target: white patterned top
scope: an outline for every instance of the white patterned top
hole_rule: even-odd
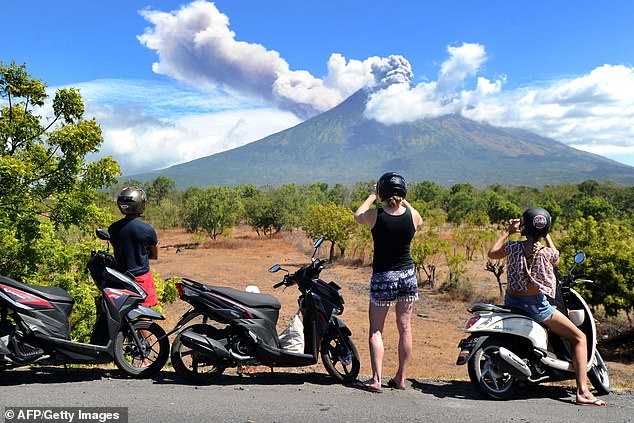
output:
[[[559,258],[559,251],[538,244],[534,253],[532,263],[529,264],[524,254],[524,249],[521,241],[509,241],[505,243],[504,250],[507,257],[507,286],[514,291],[527,291],[531,282],[539,288],[542,293],[551,297],[555,297],[556,285],[557,282],[554,267]]]

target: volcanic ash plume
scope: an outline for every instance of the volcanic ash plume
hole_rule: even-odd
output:
[[[410,63],[408,61],[405,57],[398,55],[390,55],[389,57],[377,59],[377,60],[371,67],[375,82],[375,88],[382,89],[394,84],[405,84],[412,85],[413,74]]]

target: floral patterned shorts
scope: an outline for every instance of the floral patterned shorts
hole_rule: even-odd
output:
[[[377,306],[387,306],[394,305],[398,302],[412,302],[418,299],[418,288],[417,281],[414,269],[411,269],[374,273],[371,278],[370,285],[370,301]]]

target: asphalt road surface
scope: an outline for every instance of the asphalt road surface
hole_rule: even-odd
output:
[[[634,422],[634,391],[621,391],[602,397],[608,403],[607,407],[583,407],[573,404],[573,389],[561,386],[538,386],[520,388],[517,399],[506,401],[488,401],[478,396],[469,382],[411,380],[408,390],[400,391],[385,388],[382,393],[372,393],[334,383],[326,374],[315,373],[301,374],[279,371],[274,374],[260,373],[250,376],[225,375],[216,385],[198,386],[184,384],[170,371],[164,371],[153,379],[137,380],[125,378],[118,370],[88,369],[38,368],[0,371],[0,409],[6,422],[21,422],[13,412],[33,408],[61,407],[65,409],[75,407],[105,407],[104,412],[113,407],[124,407],[127,411],[127,421],[131,423],[204,422],[277,423],[296,422],[464,422]]]

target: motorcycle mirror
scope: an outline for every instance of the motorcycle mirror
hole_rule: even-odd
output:
[[[280,270],[281,268],[282,267],[278,264],[276,264],[274,265],[268,269],[268,272],[273,273],[274,273]]]
[[[110,240],[110,236],[108,231],[104,229],[100,228],[99,227],[96,231],[96,235],[99,239],[108,241]]]
[[[323,237],[321,237],[315,241],[313,248],[315,249],[319,247],[323,242],[325,238]]]
[[[578,252],[574,257],[574,262],[578,264],[582,263],[584,261],[586,257],[585,253],[581,252]]]

